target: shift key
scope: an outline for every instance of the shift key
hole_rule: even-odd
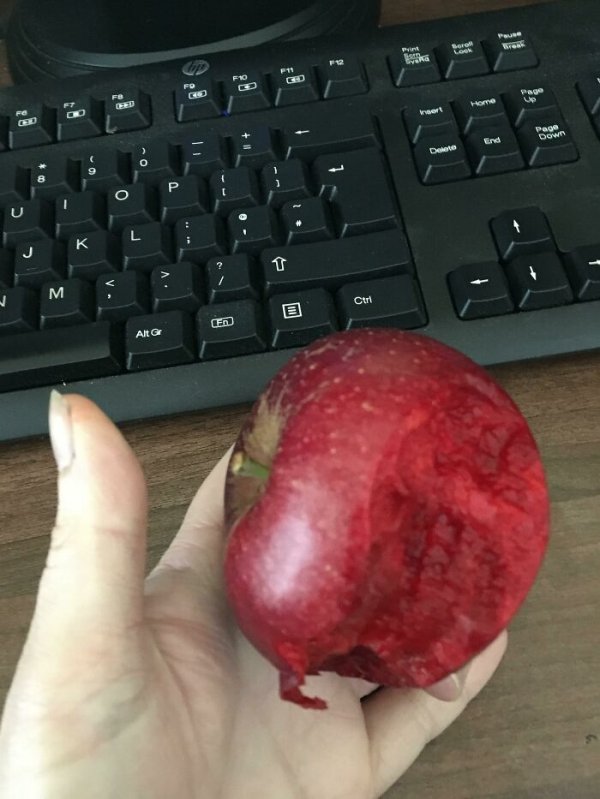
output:
[[[335,289],[353,281],[414,272],[406,238],[400,230],[393,229],[365,235],[330,241],[317,242],[287,247],[270,248],[263,251],[261,259],[267,294],[320,287]]]

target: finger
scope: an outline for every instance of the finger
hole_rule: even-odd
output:
[[[32,630],[43,636],[63,636],[89,626],[123,629],[141,620],[143,604],[143,579],[145,563],[147,502],[145,481],[140,465],[126,441],[110,420],[89,400],[76,395],[63,396],[53,391],[50,409],[51,440],[58,468],[58,508],[45,570],[42,576]]]
[[[461,697],[453,702],[439,701],[423,690],[384,689],[365,701],[363,705],[367,730],[370,742],[376,795],[381,795],[404,773],[430,741],[439,735],[460,716],[468,704],[485,686],[499,665],[507,646],[507,635],[503,632],[492,644],[471,662]]]
[[[221,603],[223,598],[222,561],[225,542],[224,521],[224,494],[226,473],[231,451],[230,449],[215,466],[198,490],[188,509],[178,533],[146,581],[146,595],[151,596],[168,596],[172,603],[185,603],[193,599],[193,606]]]

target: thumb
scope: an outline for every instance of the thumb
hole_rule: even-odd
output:
[[[139,463],[126,441],[111,421],[90,401],[80,396],[64,396],[52,391],[49,415],[50,436],[58,471],[58,508],[46,565],[41,581],[31,635],[52,636],[76,633],[92,624],[94,628],[115,631],[134,625],[141,620],[143,609],[143,582],[145,566],[147,503],[145,480]]]

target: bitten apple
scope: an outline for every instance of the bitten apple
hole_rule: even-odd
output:
[[[244,634],[280,671],[280,696],[308,707],[325,707],[322,699],[305,697],[301,690],[306,675],[328,670],[389,686],[428,686],[463,666],[505,628],[525,598],[540,566],[548,539],[549,511],[547,488],[538,450],[527,424],[515,404],[487,372],[460,353],[428,337],[399,331],[373,329],[334,334],[301,351],[270,382],[241,432],[230,461],[226,491],[227,540],[225,574],[229,600]]]

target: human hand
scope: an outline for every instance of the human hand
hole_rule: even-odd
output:
[[[89,401],[77,396],[53,397],[51,420],[52,442],[59,468],[57,516],[29,634],[8,696],[0,728],[0,795],[6,799],[240,799],[375,799],[407,769],[428,742],[452,723],[491,677],[505,652],[505,633],[463,671],[428,690],[381,689],[369,697],[376,685],[328,674],[309,678],[307,688],[328,701],[328,711],[306,710],[279,699],[277,671],[242,636],[229,613],[222,584],[223,534],[223,490],[227,456],[223,458],[200,488],[174,541],[145,581],[147,490],[140,464],[116,427]]]

